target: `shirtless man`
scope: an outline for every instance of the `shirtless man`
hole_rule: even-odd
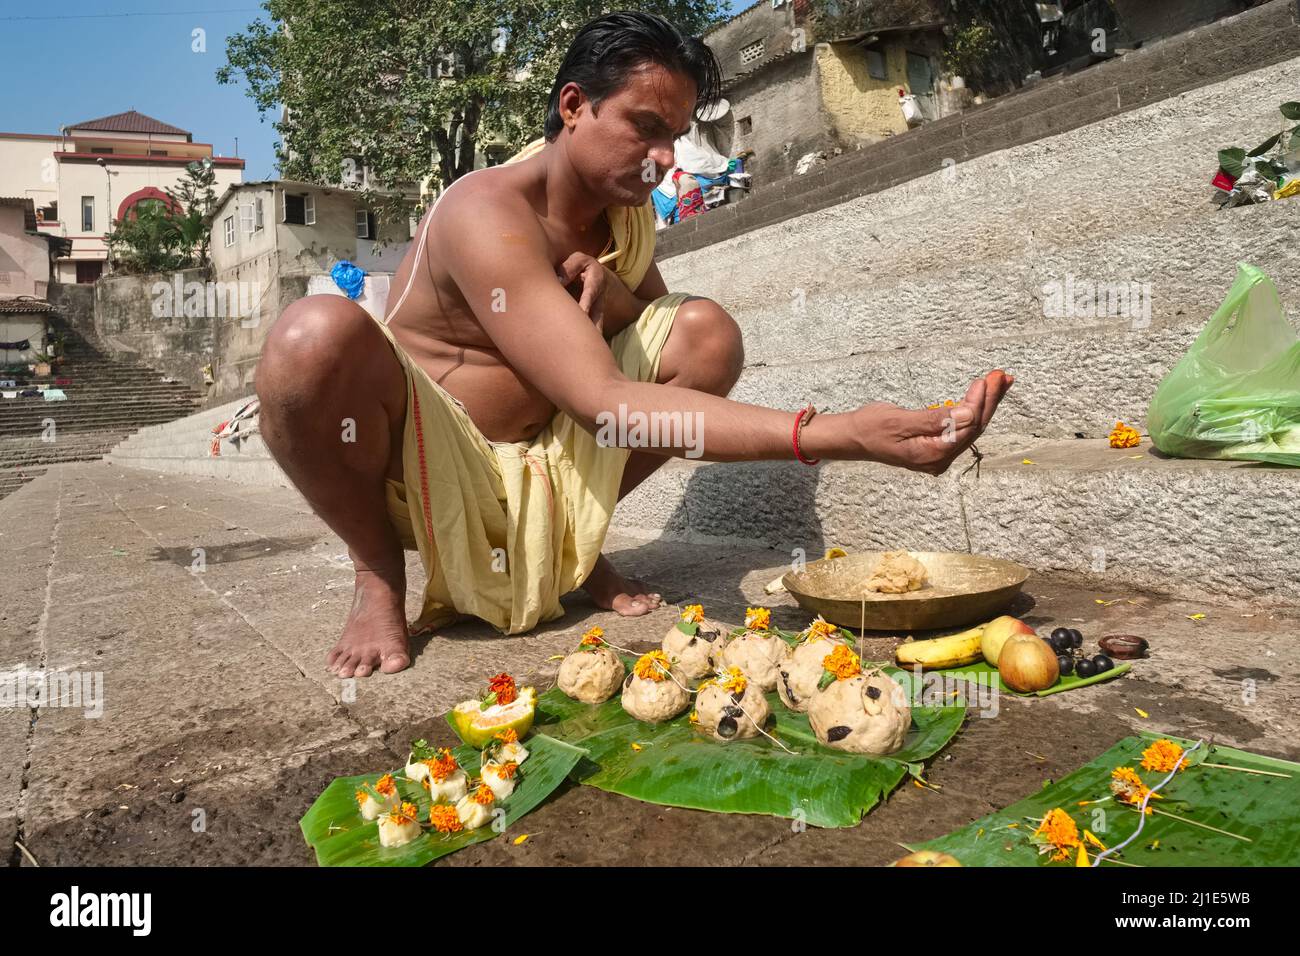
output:
[[[653,380],[635,381],[619,370],[610,339],[632,326],[668,291],[653,261],[633,289],[597,260],[612,242],[610,208],[637,213],[674,162],[673,141],[688,130],[694,110],[719,96],[718,68],[710,50],[655,16],[615,12],[591,22],[580,31],[557,75],[546,118],[546,147],[520,161],[472,173],[447,189],[426,217],[392,285],[386,333],[359,305],[339,296],[311,296],[289,306],[269,333],[257,371],[262,435],[277,460],[320,517],[346,542],[355,567],[355,598],[341,637],[326,662],[340,678],[401,670],[410,664],[404,602],[406,587],[403,545],[386,504],[386,483],[417,475],[404,452],[411,403],[427,404],[409,383],[424,374],[461,405],[488,442],[529,442],[562,412],[591,434],[611,409],[696,415],[708,424],[702,458],[714,462],[793,459],[792,413],[726,400],[744,365],[740,329],[721,305],[690,296],[676,306]],[[975,381],[956,407],[923,411],[876,403],[842,414],[817,414],[802,431],[798,449],[806,459],[877,461],[938,475],[982,433],[1012,380],[998,370]],[[626,615],[646,614],[659,606],[660,596],[593,554],[590,574],[578,582],[598,606]],[[631,450],[616,486],[619,499],[684,446]],[[340,421],[355,421],[355,441],[340,443]],[[422,468],[441,451],[421,446]]]

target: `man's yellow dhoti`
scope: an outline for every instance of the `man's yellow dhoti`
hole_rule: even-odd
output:
[[[427,578],[417,630],[443,626],[466,614],[483,619],[505,634],[521,633],[564,614],[558,598],[582,585],[600,555],[629,453],[627,448],[600,446],[594,435],[561,411],[532,442],[490,442],[474,425],[463,405],[429,377],[397,344],[387,324],[380,323],[407,377],[407,408],[403,442],[403,482],[387,481],[388,514],[406,548],[419,550]],[[623,374],[632,380],[655,381],[660,356],[685,293],[656,298],[635,322],[613,337],[609,345]],[[630,290],[638,288],[653,258],[654,215],[645,207],[611,207],[607,212],[619,257],[610,266]],[[534,143],[511,161],[524,158],[542,147]]]

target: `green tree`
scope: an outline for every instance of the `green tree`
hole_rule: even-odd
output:
[[[137,202],[125,218],[114,223],[105,237],[117,270],[131,274],[168,271],[207,265],[210,240],[210,215],[217,201],[214,190],[215,174],[210,165],[196,162],[187,165],[185,176],[176,186],[165,190],[173,205],[157,200]]]
[[[473,169],[475,150],[491,136],[516,149],[540,134],[550,87],[568,45],[580,25],[608,10],[624,7],[581,0],[372,0],[266,0],[267,15],[227,41],[227,64],[217,72],[219,83],[244,83],[262,115],[281,107],[278,152],[282,177],[327,184],[348,183],[349,173],[366,171],[362,190],[369,205],[395,216],[405,216],[409,202],[384,186],[413,190],[427,183],[438,189]],[[695,36],[722,17],[720,0],[655,0],[626,5],[661,14]]]

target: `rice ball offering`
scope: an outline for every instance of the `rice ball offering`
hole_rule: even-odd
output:
[[[899,684],[877,671],[863,673],[858,656],[846,646],[839,646],[826,656],[823,666],[830,682],[812,699],[808,709],[809,722],[819,741],[829,747],[855,753],[879,755],[894,753],[902,747],[911,724],[911,714],[905,693]]]
[[[757,737],[770,715],[770,710],[763,692],[737,668],[731,668],[700,685],[697,693],[696,708],[690,722],[698,729],[718,740],[725,741]]]
[[[662,650],[688,680],[697,680],[713,672],[712,658],[716,648],[721,648],[725,631],[724,626],[705,618],[702,605],[696,604],[686,607],[678,620],[663,639]]]
[[[390,848],[402,846],[411,842],[420,835],[421,829],[418,819],[418,810],[413,803],[403,803],[399,806],[381,815],[378,819],[378,833],[381,846]]]
[[[744,633],[730,640],[715,656],[715,663],[719,669],[739,668],[764,693],[775,689],[779,679],[778,664],[785,656],[787,646],[783,640],[770,631],[770,610],[765,608],[748,608],[746,616]]]
[[[396,785],[392,774],[385,774],[373,785],[363,785],[355,794],[363,820],[376,820],[380,814],[398,807],[399,803]]]
[[[561,690],[571,698],[591,704],[598,704],[610,699],[619,689],[624,677],[626,669],[620,656],[603,641],[603,628],[593,627],[585,633],[577,649],[565,657],[560,667],[557,682]]]
[[[904,550],[886,552],[863,586],[864,591],[891,594],[907,593],[922,588],[927,580],[926,570],[920,561]]]
[[[792,647],[787,646],[785,655],[778,665],[777,693],[787,708],[800,712],[806,711],[812,699],[818,692],[818,686],[825,672],[823,661],[836,647],[847,646],[838,628],[826,621],[819,615],[806,630],[797,635],[797,643]]]
[[[652,651],[639,658],[624,682],[621,701],[625,711],[638,720],[650,723],[660,723],[671,719],[682,713],[689,704],[690,694],[683,685],[683,675],[673,669],[667,656],[661,651]]]

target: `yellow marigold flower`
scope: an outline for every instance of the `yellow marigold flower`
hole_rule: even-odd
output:
[[[634,672],[637,677],[658,682],[666,679],[671,665],[667,656],[662,650],[657,650],[645,654],[638,659],[634,667]]]
[[[861,674],[860,658],[846,645],[838,645],[832,652],[823,659],[823,668],[832,673],[840,680],[848,679]]]
[[[1059,807],[1047,812],[1034,834],[1045,838],[1055,849],[1051,859],[1057,861],[1066,859],[1071,849],[1081,845],[1077,826],[1071,817]]]
[[[681,614],[681,620],[692,623],[701,623],[704,618],[703,607],[699,604],[687,605]]]
[[[1109,436],[1109,446],[1115,448],[1128,448],[1135,447],[1140,444],[1140,432],[1118,421]]]
[[[380,794],[384,796],[392,796],[397,792],[394,779],[392,773],[386,773],[375,783],[375,790]]]
[[[366,800],[370,795],[364,788],[355,790],[355,798],[359,806],[364,804]]]
[[[693,710],[689,716],[689,723],[694,725],[698,723],[698,713]]]
[[[473,793],[472,798],[476,803],[486,806],[491,804],[495,798],[494,793],[490,787],[485,784],[481,784]]]
[[[579,648],[595,648],[604,645],[603,636],[604,632],[602,627],[594,626],[584,633],[580,642]]]
[[[1181,773],[1187,769],[1187,763],[1182,760],[1184,750],[1170,739],[1160,739],[1151,744],[1147,749],[1142,752],[1142,769],[1166,773],[1173,770],[1176,765]]]
[[[518,743],[518,732],[513,728],[508,728],[495,734],[494,738],[501,741],[506,744]]]
[[[463,828],[455,808],[447,804],[433,804],[430,809],[429,822],[437,830],[442,833],[460,832]]]
[[[770,619],[771,613],[770,609],[764,608],[747,608],[745,622],[745,627],[750,630],[768,630],[770,626]]]
[[[741,670],[736,667],[732,667],[723,675],[723,679],[719,682],[722,689],[730,693],[737,694],[743,694],[747,686],[747,679]]]
[[[807,640],[810,642],[830,637],[837,632],[838,628],[820,616],[811,623],[807,631]]]

